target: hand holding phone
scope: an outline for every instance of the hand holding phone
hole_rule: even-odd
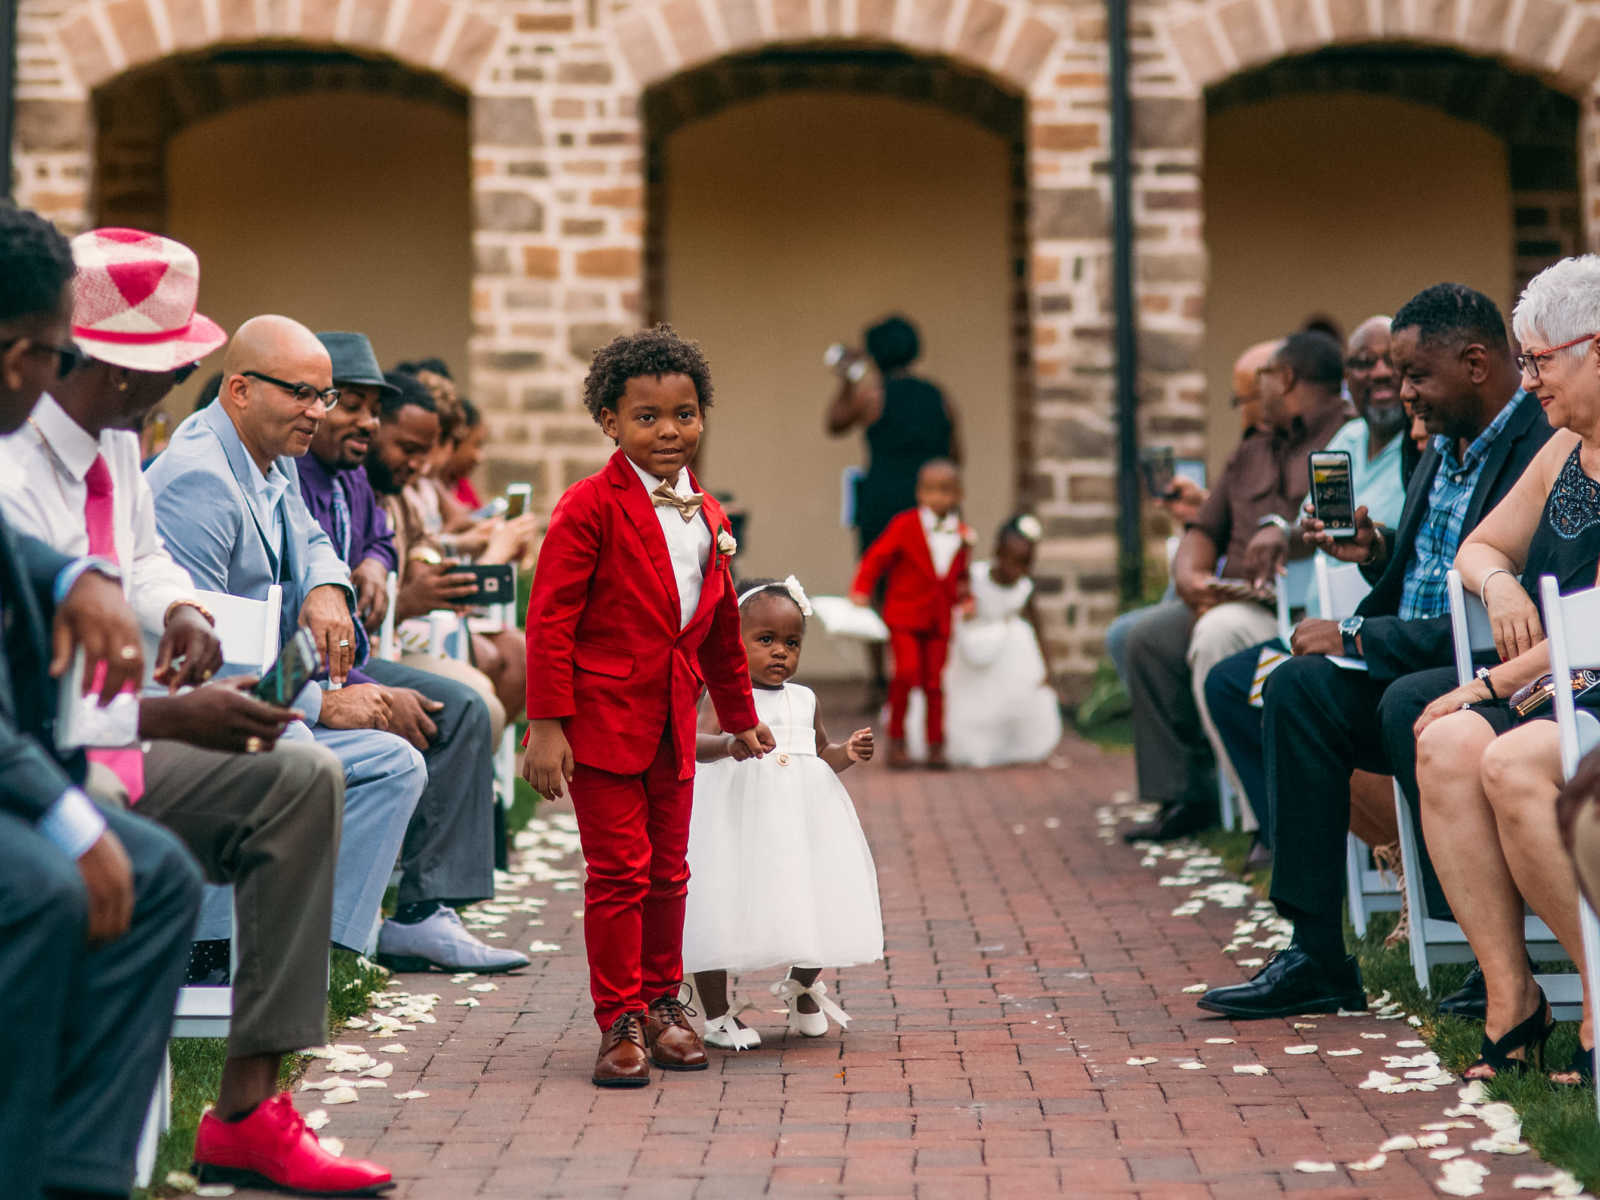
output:
[[[1351,538],[1356,532],[1355,509],[1353,493],[1351,458],[1347,451],[1312,451],[1308,456],[1312,503],[1316,518],[1321,522],[1323,532],[1336,539]]]
[[[296,628],[295,634],[283,647],[276,662],[251,691],[256,698],[282,709],[290,708],[294,699],[315,674],[322,664],[313,636],[306,628]]]

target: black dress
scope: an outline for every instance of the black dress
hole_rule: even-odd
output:
[[[1558,475],[1528,548],[1527,561],[1519,581],[1537,605],[1540,601],[1540,578],[1545,575],[1555,575],[1562,596],[1596,586],[1600,558],[1600,484],[1585,474],[1580,461],[1580,446],[1575,446]],[[1520,723],[1504,702],[1474,707],[1499,734]],[[1600,688],[1578,699],[1580,707],[1600,708]],[[1553,720],[1553,710],[1547,706],[1540,716]],[[1541,621],[1547,620],[1541,610]]]
[[[914,506],[917,471],[929,460],[951,455],[953,429],[943,394],[937,386],[913,375],[891,375],[885,379],[881,415],[864,431],[869,450],[868,471],[857,481],[855,521],[861,552],[877,539],[893,516]]]

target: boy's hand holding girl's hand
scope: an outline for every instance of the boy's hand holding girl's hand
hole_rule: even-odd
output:
[[[522,777],[539,793],[548,798],[560,798],[564,793],[564,786],[573,777],[575,762],[570,745],[564,734],[560,718],[530,720],[528,728],[528,741],[521,768]]]
[[[775,749],[775,739],[770,730],[764,723],[758,722],[755,726],[740,733],[730,735],[729,748],[730,756],[736,761],[743,761],[749,758],[759,758]]]
[[[851,763],[864,763],[870,761],[875,751],[875,744],[871,727],[858,730],[852,733],[845,743],[845,752]]]

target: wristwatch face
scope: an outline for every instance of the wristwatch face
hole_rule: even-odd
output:
[[[1341,635],[1353,636],[1359,632],[1362,624],[1362,618],[1358,616],[1346,618],[1340,622],[1338,627]]]

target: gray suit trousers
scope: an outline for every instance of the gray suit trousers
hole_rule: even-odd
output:
[[[490,713],[483,699],[469,686],[447,677],[384,660],[371,659],[362,669],[383,686],[411,688],[446,707],[430,716],[439,730],[424,754],[429,778],[410,821],[401,852],[402,879],[397,893],[400,904],[436,899],[455,905],[494,897],[494,748]]]
[[[93,950],[86,943],[88,899],[78,867],[30,824],[10,814],[0,814],[0,1031],[0,1179],[8,1199],[36,1200],[43,1187],[121,1194],[131,1191],[136,1145],[164,1057],[201,893],[200,874],[177,838],[151,821],[109,810],[106,823],[126,848],[134,872],[135,902],[130,932]]]
[[[147,792],[135,810],[175,832],[203,866],[208,882],[233,884],[239,936],[228,1044],[230,1056],[285,1053],[325,1042],[328,959],[334,876],[344,808],[344,771],[336,754],[309,742],[281,742],[269,753],[256,755],[224,753],[172,741],[156,741],[145,755]]]

